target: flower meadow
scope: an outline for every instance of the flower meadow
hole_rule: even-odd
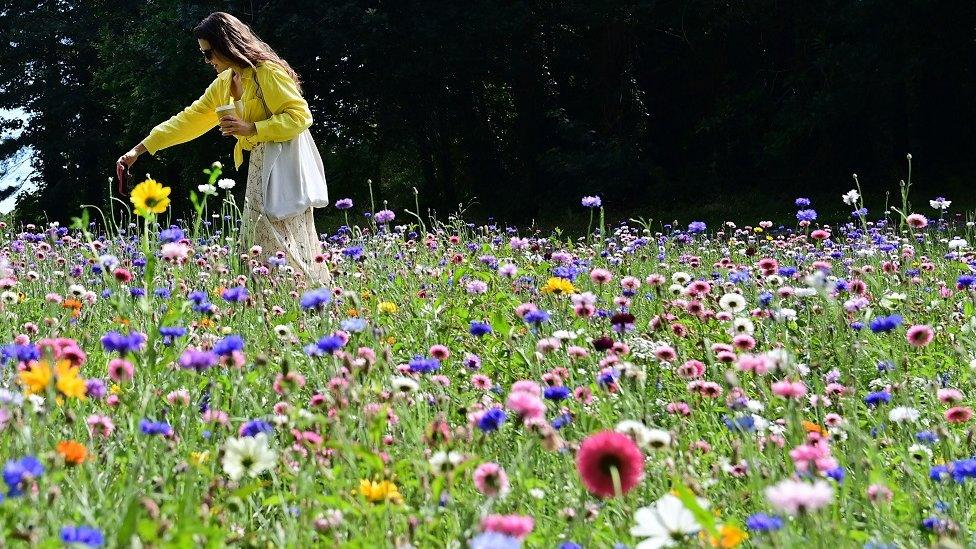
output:
[[[197,213],[189,223],[169,219],[170,189],[151,179],[135,188],[120,221],[87,207],[70,227],[0,224],[0,323],[4,334],[0,396],[0,526],[4,538],[48,546],[310,546],[515,548],[520,547],[869,547],[966,546],[973,543],[976,446],[972,405],[976,367],[976,255],[970,246],[975,228],[939,197],[917,212],[907,204],[870,217],[858,188],[825,205],[799,197],[793,224],[654,224],[635,220],[606,228],[601,197],[582,197],[579,208],[594,230],[578,240],[494,223],[474,225],[454,216],[443,223],[342,198],[334,206],[365,221],[326,234],[317,261],[329,264],[333,279],[327,287],[309,286],[280,255],[262,262],[264,251],[248,246],[231,188],[216,163],[192,200]],[[846,224],[819,224],[817,208],[853,212]]]

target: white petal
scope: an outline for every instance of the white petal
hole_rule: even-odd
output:
[[[662,537],[654,537],[643,541],[636,546],[635,549],[658,549],[664,547],[671,547],[677,543],[668,536],[664,536]]]

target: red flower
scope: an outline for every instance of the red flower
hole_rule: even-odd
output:
[[[945,415],[946,419],[951,423],[963,423],[972,418],[973,412],[970,408],[961,406],[959,407],[954,407],[946,410]]]
[[[614,484],[612,469],[616,468],[619,478],[621,495],[635,487],[643,478],[643,456],[633,441],[626,435],[612,431],[604,431],[589,436],[582,443],[577,454],[577,468],[587,490],[600,497],[612,497],[616,495]]]

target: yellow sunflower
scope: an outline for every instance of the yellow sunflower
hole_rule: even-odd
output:
[[[169,195],[171,190],[169,187],[165,187],[153,179],[147,179],[135,187],[130,194],[130,200],[135,206],[137,213],[144,215],[150,212],[155,213],[164,213],[170,202]]]

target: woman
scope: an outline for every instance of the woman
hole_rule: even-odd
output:
[[[269,219],[262,211],[264,203],[262,176],[265,141],[281,142],[293,139],[312,124],[312,117],[306,101],[302,98],[299,79],[294,70],[240,20],[226,13],[216,11],[204,19],[193,30],[205,61],[214,67],[218,75],[198,100],[168,120],[156,126],[144,140],[118,159],[119,163],[130,167],[144,151],[154,155],[159,150],[197,138],[219,124],[222,135],[235,137],[234,160],[237,170],[243,162],[243,151],[250,151],[247,183],[245,195],[244,234],[262,250],[259,255],[276,255],[315,285],[328,282],[329,273],[321,258],[322,246],[315,228],[312,208],[297,216],[278,221]],[[229,113],[217,119],[216,107],[230,104],[232,99],[239,117]]]

